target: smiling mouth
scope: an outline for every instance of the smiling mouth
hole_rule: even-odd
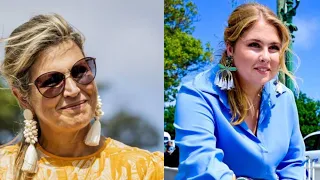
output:
[[[68,105],[61,108],[62,109],[72,109],[80,107],[80,106],[88,101],[84,100],[82,101]]]
[[[266,72],[271,70],[268,68],[255,68],[253,69],[257,70],[261,72]]]

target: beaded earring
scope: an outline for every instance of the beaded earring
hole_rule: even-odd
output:
[[[104,115],[104,113],[101,108],[102,107],[102,103],[99,95],[97,98],[97,106],[95,112],[95,121],[91,127],[86,137],[85,136],[85,141],[84,141],[86,145],[91,146],[98,146],[100,141],[101,132],[101,128],[100,117]]]

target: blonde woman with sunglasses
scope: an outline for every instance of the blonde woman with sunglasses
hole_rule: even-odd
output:
[[[147,151],[127,146],[115,140],[101,136],[101,125],[99,121],[102,114],[101,103],[95,81],[96,71],[96,59],[85,55],[83,47],[84,39],[82,35],[76,31],[58,14],[51,15],[39,15],[34,17],[14,30],[8,39],[1,40],[6,43],[4,60],[1,66],[1,74],[5,77],[20,105],[23,110],[24,122],[24,127],[21,139],[1,147],[0,152],[0,179],[63,179],[163,179],[163,155],[159,153],[151,153]],[[90,120],[94,120],[92,126]]]

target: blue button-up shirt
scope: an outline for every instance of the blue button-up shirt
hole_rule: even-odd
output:
[[[283,93],[277,93],[274,79],[264,85],[261,100],[257,132],[256,137],[244,122],[236,126],[231,125],[230,121],[231,117],[230,108],[227,98],[227,94],[214,84],[215,73],[218,69],[215,67],[198,75],[190,82],[186,83],[181,87],[177,97],[175,119],[176,137],[175,141],[180,149],[180,162],[178,174],[175,179],[196,179],[207,180],[211,179],[224,180],[231,180],[233,175],[248,177],[256,179],[303,179],[304,174],[305,148],[299,125],[298,115],[294,97],[292,92],[283,85]]]

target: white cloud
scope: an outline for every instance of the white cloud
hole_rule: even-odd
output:
[[[319,32],[320,28],[320,19],[315,17],[309,18],[305,17],[303,18],[295,17],[293,18],[294,26],[295,24],[298,28],[298,31],[294,32],[295,38],[294,46],[298,48],[300,48],[308,50],[312,48],[316,43],[317,41],[315,40],[316,36]]]

